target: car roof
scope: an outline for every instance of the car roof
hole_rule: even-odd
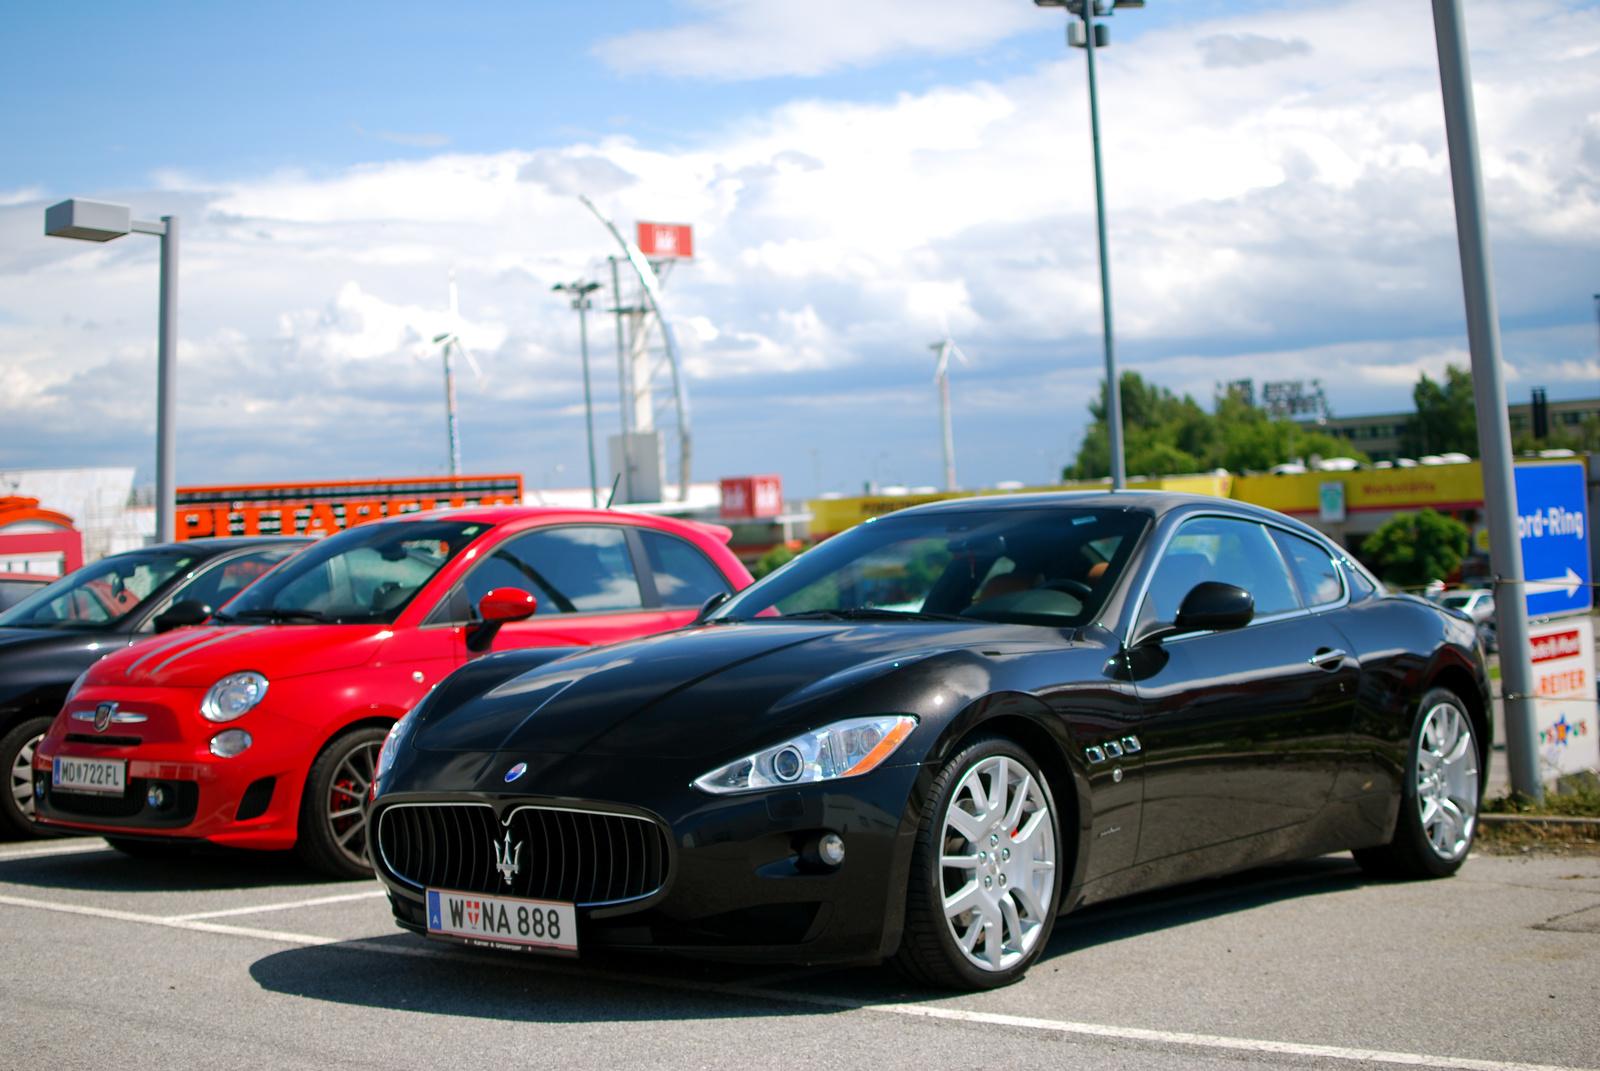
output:
[[[1216,510],[1255,519],[1289,523],[1315,533],[1309,526],[1278,512],[1241,501],[1208,495],[1163,491],[1108,491],[1072,491],[982,496],[960,499],[949,499],[910,507],[898,513],[964,512],[972,509],[1109,508],[1133,510],[1159,516],[1178,510]]]
[[[611,524],[624,523],[647,527],[661,527],[682,533],[693,532],[725,544],[732,538],[731,529],[714,523],[622,510],[575,507],[537,506],[466,506],[416,512],[365,522],[369,524],[391,522],[402,523],[440,520],[473,521],[496,526],[515,521],[534,519],[557,521],[588,521]]]

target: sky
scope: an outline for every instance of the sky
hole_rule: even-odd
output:
[[[136,235],[101,245],[44,237],[43,209],[72,195],[129,203],[137,217],[180,217],[179,485],[443,474],[448,459],[438,332],[457,330],[485,374],[458,377],[463,470],[522,473],[531,489],[587,482],[578,316],[553,284],[608,277],[615,243],[577,198],[585,194],[627,232],[638,219],[693,223],[697,256],[667,276],[663,306],[683,352],[696,480],[776,471],[792,499],[877,484],[932,485],[943,480],[933,344],[948,330],[969,360],[950,375],[958,477],[964,487],[1050,480],[1077,452],[1104,369],[1084,53],[1063,46],[1065,14],[1021,0],[681,0],[677,2],[235,5],[63,3],[0,11],[0,468],[137,465],[140,484],[153,481],[157,241]],[[1416,377],[1468,361],[1430,5],[1359,0],[1154,0],[1106,19],[1113,44],[1098,57],[1116,343],[1120,366],[1208,404],[1219,381],[1321,379],[1335,415],[1408,410]],[[1468,0],[1466,7],[1510,399],[1543,385],[1553,399],[1600,396],[1600,3]],[[619,424],[615,329],[604,290],[588,323],[598,453]],[[450,269],[459,278],[460,320],[448,318]]]

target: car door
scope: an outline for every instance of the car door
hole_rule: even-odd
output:
[[[526,620],[503,624],[488,651],[498,651],[537,646],[584,646],[608,644],[672,628],[672,613],[664,610],[653,596],[649,606],[625,525],[572,524],[545,526],[513,534],[486,552],[429,619],[429,625],[472,625],[478,621],[477,604],[492,589],[510,587],[528,592],[536,598],[536,613]]]
[[[1256,617],[1247,628],[1172,636],[1162,642],[1159,656],[1147,658],[1137,679],[1144,750],[1144,800],[1138,860],[1145,862],[1303,823],[1325,806],[1342,761],[1352,717],[1358,671],[1338,630],[1303,605],[1282,553],[1263,525],[1239,518],[1204,516],[1183,521],[1163,551],[1141,608],[1137,633],[1158,622],[1171,622],[1183,597],[1195,584],[1212,579],[1249,590],[1256,601]]]

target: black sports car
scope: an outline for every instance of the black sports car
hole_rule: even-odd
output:
[[[34,821],[33,753],[78,677],[102,657],[168,629],[199,623],[247,585],[311,539],[271,536],[209,538],[153,546],[105,557],[31,593],[0,613],[0,767],[7,771],[6,791],[0,798],[0,836],[40,837],[53,834]]]
[[[1280,860],[1352,848],[1363,867],[1393,875],[1444,876],[1458,869],[1472,842],[1490,731],[1487,673],[1471,621],[1422,599],[1391,593],[1314,529],[1272,512],[1225,500],[1161,492],[1013,496],[932,503],[868,522],[819,546],[675,633],[563,657],[549,651],[500,654],[459,669],[395,727],[383,749],[371,812],[377,866],[401,926],[449,940],[571,954],[604,946],[808,962],[892,959],[916,980],[953,987],[993,987],[1014,980],[1040,955],[1058,914],[1114,896]]]

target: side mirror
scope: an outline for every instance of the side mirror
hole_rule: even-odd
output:
[[[1234,585],[1212,581],[1207,581],[1198,584],[1185,596],[1178,610],[1174,624],[1178,632],[1237,629],[1246,626],[1254,616],[1254,600],[1250,593]]]
[[[468,649],[476,653],[481,653],[489,648],[502,625],[507,622],[523,620],[533,615],[537,607],[537,599],[530,593],[517,588],[505,587],[491,590],[480,599],[478,606],[481,622],[469,628],[466,639]]]
[[[730,598],[729,592],[719,592],[707,598],[700,608],[692,624],[699,624],[703,622],[718,608]]]
[[[202,624],[213,612],[212,608],[199,600],[193,599],[184,599],[175,603],[165,611],[155,617],[153,621],[154,631],[159,634],[178,628]]]

